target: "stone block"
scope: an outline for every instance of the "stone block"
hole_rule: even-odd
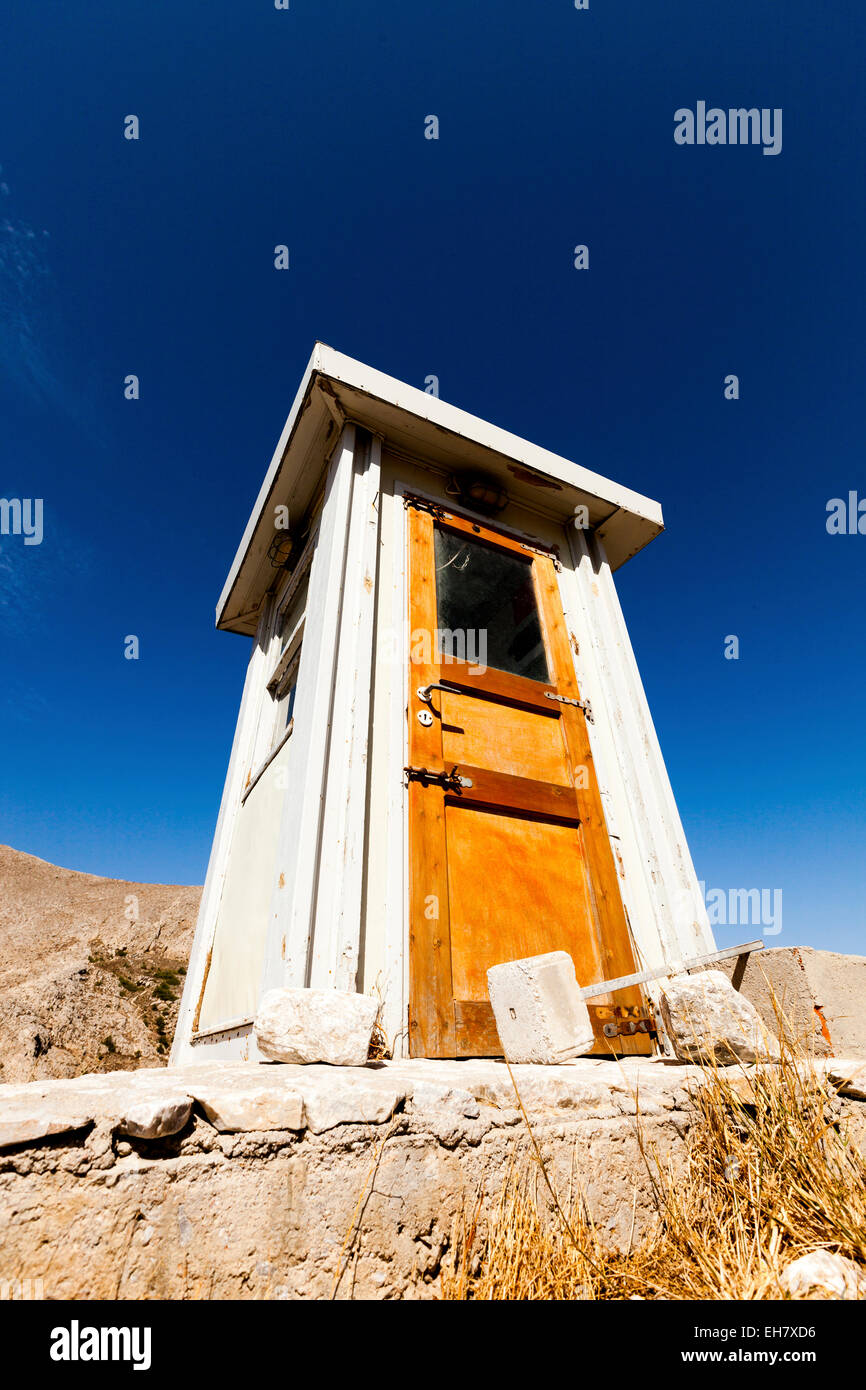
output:
[[[358,993],[333,989],[282,988],[271,990],[263,996],[255,1022],[255,1039],[260,1052],[270,1060],[296,1064],[323,1063],[338,1066],[365,1066],[367,1059],[372,1031],[378,1008],[377,999]]]
[[[37,1104],[30,1108],[7,1108],[0,1116],[0,1151],[23,1144],[31,1144],[47,1138],[83,1128],[90,1124],[91,1117],[84,1109],[80,1114],[58,1113],[51,1107]]]
[[[788,1041],[808,1055],[837,1055],[866,1057],[866,1011],[861,1004],[866,994],[866,957],[849,955],[805,947],[774,947],[750,955],[744,965],[734,960],[720,962],[717,968],[730,977],[736,989],[754,1004],[766,1025],[776,1034],[779,1030],[779,1011]]]
[[[150,1139],[164,1138],[178,1133],[184,1126],[189,1118],[193,1103],[191,1096],[182,1092],[137,1096],[126,1108],[125,1113],[117,1126],[118,1132],[135,1138]]]
[[[844,1097],[857,1100],[866,1100],[866,1062],[855,1059],[832,1058],[826,1062],[826,1073],[831,1082]]]
[[[487,970],[488,988],[499,1035],[508,1062],[551,1064],[561,1063],[590,1051],[595,1041],[587,1007],[580,994],[571,957],[564,950],[499,964]]]
[[[780,1279],[780,1285],[792,1298],[799,1299],[821,1296],[840,1300],[859,1300],[866,1296],[866,1273],[852,1260],[839,1254],[822,1250],[817,1250],[795,1260],[786,1267]]]
[[[305,1120],[303,1099],[299,1094],[279,1085],[255,1085],[248,1080],[244,1086],[230,1084],[206,1083],[194,1087],[196,1099],[215,1128],[222,1133],[300,1130],[304,1128]]]
[[[771,1060],[779,1056],[779,1043],[764,1025],[757,1011],[750,1001],[734,990],[726,975],[719,971],[707,970],[691,975],[676,976],[667,982],[660,993],[660,1008],[665,1030],[678,1059],[685,1062],[714,1062],[725,1065],[737,1062],[752,1064],[759,1060]]]

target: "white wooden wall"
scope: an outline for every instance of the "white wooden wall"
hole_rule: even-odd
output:
[[[345,988],[355,988],[359,948],[366,812],[366,772],[378,542],[380,441],[364,432],[357,442],[355,426],[346,423],[329,465],[310,573],[304,636],[298,674],[287,795],[283,798],[260,991],[284,984],[330,983]],[[172,1056],[172,1063],[230,1057],[257,1058],[249,1023],[194,1042],[190,1032],[211,948],[236,815],[256,734],[269,671],[266,654],[257,643],[247,678]]]
[[[268,676],[268,651],[265,639],[270,615],[264,614],[248,662],[239,713],[214,836],[170,1059],[170,1065],[180,1065],[197,1060],[208,1060],[215,1054],[209,1049],[205,1055],[191,1046],[192,1027],[208,968],[227,868],[229,853],[246,778],[253,759],[259,716],[259,694]],[[232,1055],[244,1055],[246,1046],[244,1036],[248,1029],[243,1031],[232,1044]]]

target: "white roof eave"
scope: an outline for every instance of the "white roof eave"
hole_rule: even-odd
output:
[[[281,470],[289,461],[294,434],[318,378],[325,378],[348,415],[377,428],[376,412],[403,412],[414,421],[415,433],[424,433],[423,421],[428,423],[430,436],[459,438],[499,459],[550,479],[570,494],[577,492],[597,500],[609,515],[597,525],[613,569],[617,568],[663,529],[661,505],[586,468],[519,437],[423,391],[317,342],[312,352],[217,605],[217,626],[248,632],[249,624],[240,621],[236,603],[231,602]]]

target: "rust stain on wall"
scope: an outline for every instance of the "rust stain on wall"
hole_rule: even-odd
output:
[[[514,464],[508,464],[509,470],[517,480],[538,488],[559,491],[563,490],[561,484],[532,471]]]

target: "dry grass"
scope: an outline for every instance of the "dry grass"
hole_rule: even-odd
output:
[[[696,1299],[705,1300],[781,1298],[778,1277],[787,1262],[817,1248],[838,1252],[866,1265],[866,1160],[847,1137],[836,1094],[813,1065],[787,1045],[780,1063],[751,1074],[738,1067],[707,1066],[704,1085],[696,1090],[684,1172],[666,1171],[646,1145],[637,1120],[641,1150],[652,1185],[659,1219],[655,1235],[623,1252],[606,1246],[581,1201],[549,1201],[550,1177],[536,1145],[537,1162],[510,1174],[490,1219],[482,1221],[482,1205],[465,1221],[452,1265],[442,1281],[446,1299]]]
[[[373,988],[378,1001],[377,1013],[373,1024],[368,1053],[368,1061],[382,1061],[391,1059],[395,1053],[393,1043],[389,1041],[382,1022],[384,1002],[380,979],[378,977]]]

